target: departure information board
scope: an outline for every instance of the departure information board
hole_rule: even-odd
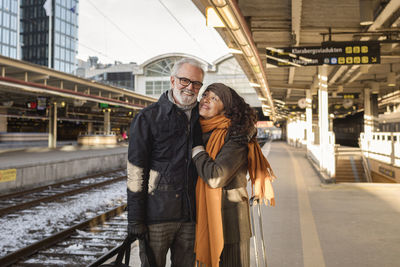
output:
[[[289,47],[279,48],[267,47],[266,50],[267,64],[279,67],[289,67],[312,66],[328,64],[326,65],[352,65],[375,64],[380,64],[380,43],[375,41],[370,41],[366,42],[326,42],[319,46]]]

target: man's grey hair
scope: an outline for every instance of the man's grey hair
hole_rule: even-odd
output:
[[[203,78],[204,78],[205,75],[203,67],[203,64],[198,61],[198,60],[191,58],[182,58],[174,64],[174,65],[171,72],[171,76],[176,76],[181,67],[185,64],[189,64],[198,68],[201,70]]]

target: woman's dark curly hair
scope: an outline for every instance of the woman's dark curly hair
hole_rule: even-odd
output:
[[[257,118],[256,111],[247,104],[242,97],[238,95],[236,91],[222,83],[214,83],[209,85],[205,91],[205,92],[210,91],[218,95],[220,99],[224,105],[224,116],[231,120],[231,125],[228,130],[231,136],[240,136],[245,135],[249,136],[255,133],[255,123],[257,122]]]
[[[236,91],[231,88],[229,88],[232,94],[232,103],[230,107],[225,107],[225,114],[224,114],[227,118],[231,119],[231,125],[229,131],[231,135],[248,135],[254,131],[255,125],[257,121],[257,116],[256,111],[249,106],[240,95],[238,95]]]

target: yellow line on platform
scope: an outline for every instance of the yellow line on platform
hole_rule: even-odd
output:
[[[293,171],[295,176],[297,191],[299,207],[300,223],[302,240],[303,256],[304,267],[326,267],[325,262],[317,231],[315,222],[311,207],[309,198],[306,186],[303,175],[298,163],[294,157],[289,149],[285,148],[289,153],[294,171]]]

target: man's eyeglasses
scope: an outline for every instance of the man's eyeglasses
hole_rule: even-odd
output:
[[[192,82],[192,87],[197,90],[199,90],[203,85],[203,83],[198,81],[192,81],[189,79],[188,78],[175,76],[175,77],[179,79],[179,83],[183,86],[189,86]]]
[[[209,93],[208,95],[205,91],[205,93],[203,93],[201,97],[202,97],[202,99],[204,98],[211,102],[216,103],[220,101],[220,99],[216,96],[209,96]]]

